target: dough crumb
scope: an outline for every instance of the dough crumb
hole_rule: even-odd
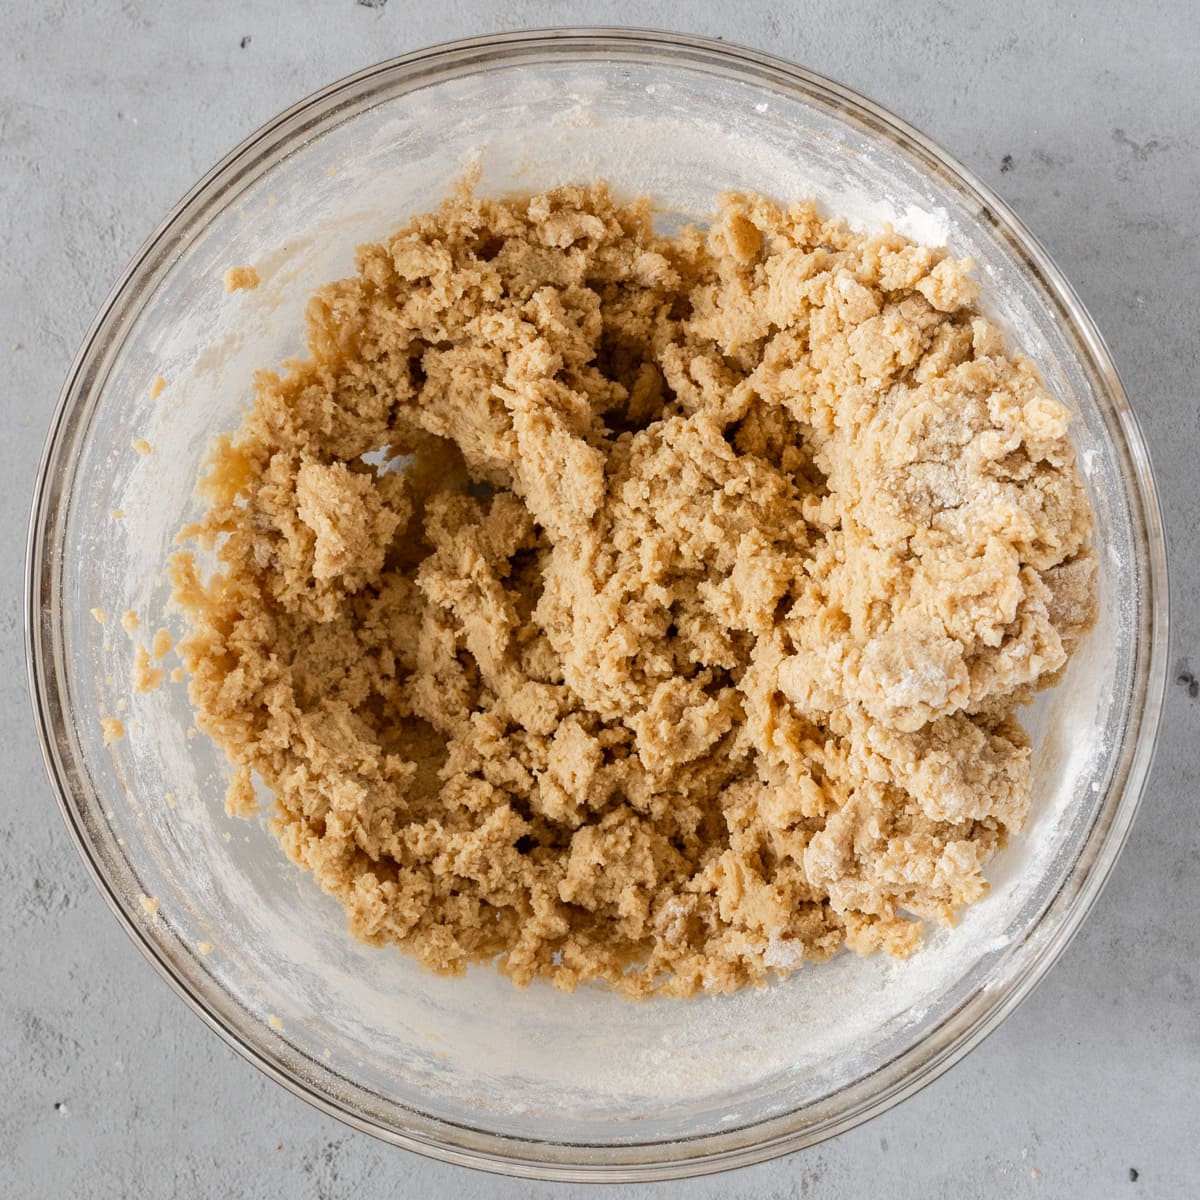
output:
[[[186,678],[186,673],[182,667],[174,667],[170,673],[170,678],[171,682],[176,683],[182,682]]]
[[[165,803],[169,809],[174,809],[176,805],[176,797],[174,791],[167,791],[164,796]]]
[[[267,1023],[272,1029],[277,1031],[283,1029],[283,1023],[280,1017],[273,1013],[268,1015],[267,1019]]]
[[[231,267],[224,272],[224,289],[227,294],[240,290],[252,290],[258,287],[260,282],[258,272],[252,265]]]
[[[136,632],[140,625],[140,621],[135,610],[127,610],[123,613],[120,621],[122,628],[127,634],[131,635]]]
[[[275,797],[271,825],[288,855],[342,903],[356,937],[399,946],[439,973],[493,961],[520,986],[540,977],[567,991],[594,979],[632,997],[731,992],[851,952],[911,955],[926,921],[950,924],[987,893],[986,865],[1027,818],[1032,750],[1016,711],[1059,676],[1095,611],[1090,509],[1069,436],[1070,415],[979,309],[970,265],[890,231],[861,234],[807,204],[727,194],[710,228],[659,237],[648,201],[620,202],[598,183],[502,201],[475,197],[467,187],[357,256],[357,275],[323,287],[307,305],[307,357],[256,375],[254,408],[215,445],[201,486],[209,508],[169,564],[173,599],[191,627],[178,646],[200,725],[237,767],[225,801],[230,815],[256,812],[252,771]]]
[[[153,449],[150,442],[145,437],[140,437],[132,440],[131,445],[136,452],[142,455],[150,455]],[[114,514],[120,510],[114,510]]]
[[[160,375],[155,377],[151,383],[149,391],[149,400],[156,401],[166,388],[166,381],[164,377]]]
[[[259,812],[259,805],[254,789],[250,769],[242,766],[236,772],[226,791],[225,806],[226,814],[232,817],[247,818],[254,816]]]
[[[90,608],[90,615],[99,623],[103,625],[107,620],[107,615],[104,609],[97,607]]]
[[[103,744],[106,746],[124,738],[126,733],[124,724],[119,718],[111,717],[101,717],[101,724],[103,731]]]
[[[168,630],[160,627],[154,634],[151,645],[150,652],[153,659],[160,660],[168,654],[173,646],[173,640]]]
[[[115,508],[110,511],[110,519],[115,520],[123,520],[126,515],[123,509],[119,508]]]
[[[135,648],[131,677],[134,691],[139,694],[151,692],[161,685],[165,677],[164,669],[151,665],[149,653],[144,645],[138,644]]]
[[[202,956],[207,956],[211,954],[214,948],[212,944],[206,941],[201,941],[197,943],[197,951]]]
[[[139,894],[138,899],[141,906],[148,916],[152,918],[157,918],[160,907],[160,902],[158,898],[143,894]]]

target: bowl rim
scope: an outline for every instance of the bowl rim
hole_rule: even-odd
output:
[[[817,1143],[886,1110],[938,1077],[993,1031],[1038,984],[1072,939],[1107,881],[1143,796],[1159,728],[1166,683],[1168,600],[1166,549],[1159,501],[1146,443],[1104,340],[1073,289],[1038,240],[1000,198],[972,172],[903,120],[844,85],[773,55],[715,39],[635,27],[573,26],[529,29],[449,41],[384,60],[339,79],[283,110],[224,156],[175,204],[134,255],[102,303],[67,373],[50,422],[35,482],[26,551],[25,634],[28,683],[43,758],[65,822],[91,877],[126,932],[169,985],[226,1044],[289,1091],[351,1127],[438,1160],[520,1177],[567,1181],[633,1182],[696,1176],[748,1165]],[[796,1127],[796,1109],[778,1118],[673,1142],[652,1141],[566,1145],[487,1132],[415,1113],[411,1127],[397,1128],[350,1109],[244,1039],[235,1024],[195,991],[121,896],[96,856],[83,821],[82,783],[56,730],[65,721],[58,680],[66,674],[48,630],[53,613],[42,611],[54,565],[47,534],[65,492],[56,465],[89,392],[88,385],[141,307],[141,295],[180,242],[185,226],[209,207],[214,190],[221,192],[307,132],[319,131],[335,113],[362,100],[370,82],[415,76],[431,65],[496,53],[548,54],[565,48],[614,54],[678,53],[730,70],[752,70],[775,86],[817,91],[922,156],[979,202],[982,218],[996,223],[1019,248],[1051,301],[1065,314],[1107,393],[1123,442],[1131,526],[1144,540],[1135,545],[1139,608],[1130,718],[1138,730],[1117,764],[1095,826],[1059,890],[1047,903],[1042,917],[1061,902],[1067,905],[1052,936],[1027,942],[1021,969],[986,996],[975,993],[921,1041],[847,1089],[853,1102],[812,1125]],[[1090,847],[1092,859],[1078,880],[1079,865]]]

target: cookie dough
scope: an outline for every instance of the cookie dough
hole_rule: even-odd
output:
[[[732,991],[849,949],[909,954],[925,921],[948,922],[988,890],[982,868],[1024,821],[1030,800],[1030,746],[1013,712],[1058,676],[1094,610],[1090,512],[1068,435],[1069,414],[978,310],[970,265],[885,230],[865,237],[803,202],[784,208],[758,195],[726,195],[710,230],[657,236],[648,202],[618,203],[600,183],[514,200],[483,200],[464,190],[357,256],[358,275],[320,290],[308,305],[307,358],[257,374],[255,403],[236,433],[219,439],[202,486],[208,508],[171,564],[174,597],[192,627],[180,645],[199,722],[236,764],[228,810],[253,813],[255,774],[275,797],[272,827],[289,855],[345,906],[353,933],[375,944],[394,943],[441,973],[492,960],[519,985],[543,976],[564,990],[597,979],[630,996]]]

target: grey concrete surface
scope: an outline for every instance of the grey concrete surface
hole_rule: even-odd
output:
[[[915,123],[994,185],[1047,244],[1105,331],[1144,426],[1161,481],[1173,566],[1172,668],[1158,758],[1141,815],[1111,883],[1079,937],[1029,1001],[978,1050],[921,1094],[855,1131],[804,1153],[707,1181],[609,1190],[613,1196],[682,1197],[1187,1197],[1200,1195],[1200,827],[1197,812],[1200,701],[1187,681],[1200,671],[1198,300],[1200,285],[1200,21],[1191,0],[1151,5],[794,0],[773,3],[641,0],[437,0],[259,0],[255,3],[1,0],[0,22],[0,338],[4,432],[0,443],[0,744],[0,1197],[188,1197],[579,1196],[589,1189],[510,1182],[426,1161],[356,1134],[291,1097],[229,1051],[170,993],[118,927],[85,875],[58,815],[34,740],[24,679],[19,568],[35,461],[66,365],[113,278],[169,205],[222,153],[282,107],[344,73],[422,44],[504,28],[577,22],[656,25],[720,36],[780,53],[859,89]]]

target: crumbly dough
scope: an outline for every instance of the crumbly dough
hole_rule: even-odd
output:
[[[164,669],[152,665],[151,657],[145,646],[139,643],[135,646],[133,666],[131,672],[131,679],[134,691],[140,694],[156,690],[162,683],[165,677]]]
[[[134,658],[131,670],[131,682],[135,693],[142,694],[156,690],[167,677],[166,668],[153,665],[169,653],[173,645],[173,640],[168,629],[158,628],[155,633],[149,647],[139,642],[134,645]],[[130,610],[122,616],[122,626],[132,639],[140,625],[136,611]]]
[[[1013,711],[1058,675],[1094,609],[1089,509],[1068,436],[1068,413],[979,311],[969,266],[886,230],[863,237],[805,203],[783,208],[760,196],[727,195],[710,231],[656,236],[648,203],[619,204],[598,184],[502,202],[460,193],[358,256],[358,275],[323,288],[308,305],[308,358],[257,374],[255,403],[235,435],[220,438],[203,484],[208,511],[185,535],[216,560],[174,555],[171,582],[192,629],[180,645],[199,722],[237,764],[229,811],[254,811],[253,770],[276,796],[272,826],[289,855],[343,903],[358,937],[400,946],[440,973],[489,959],[522,985],[541,975],[565,990],[596,978],[631,996],[730,991],[849,949],[905,955],[917,945],[921,920],[948,921],[987,891],[983,867],[1027,816],[1031,749]]]

